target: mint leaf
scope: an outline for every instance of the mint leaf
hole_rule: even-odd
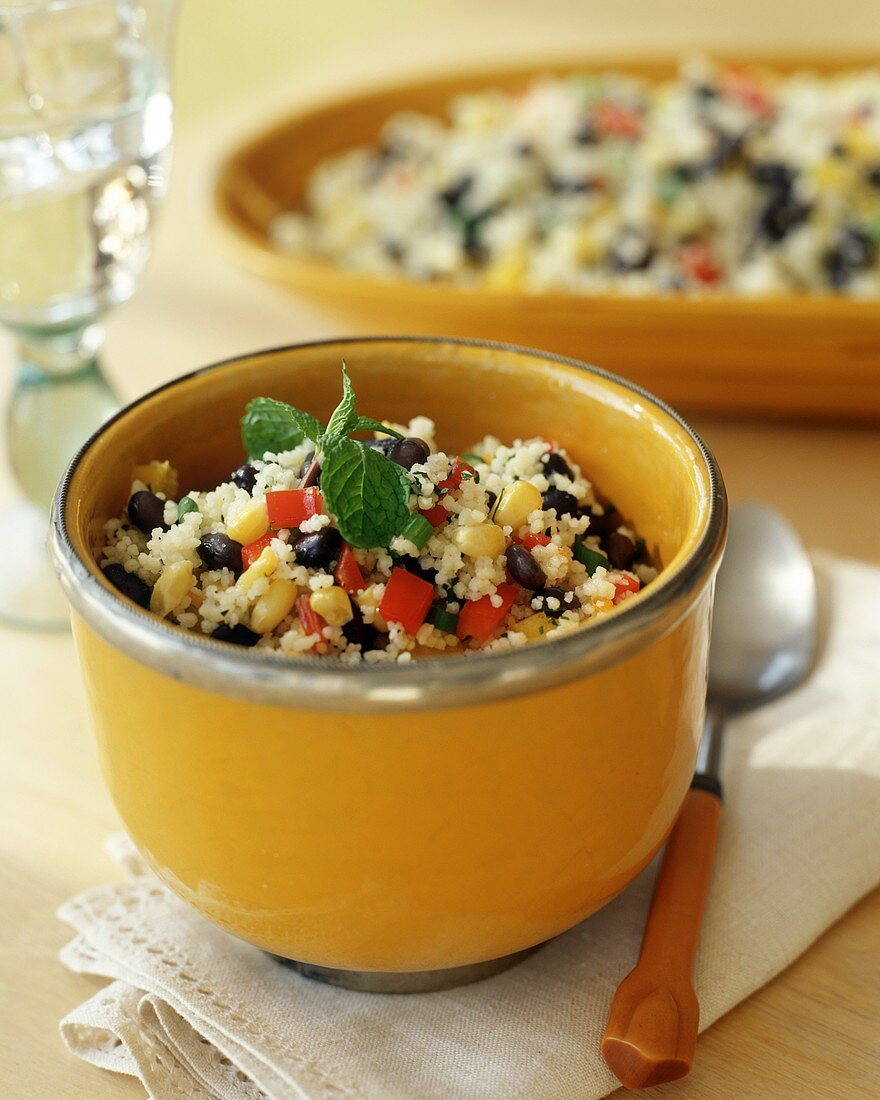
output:
[[[402,434],[378,421],[372,418],[359,416],[350,431],[359,431],[361,430],[379,432],[393,437],[399,439],[405,438]]]
[[[321,490],[327,507],[344,539],[353,546],[363,548],[387,547],[410,518],[408,504],[410,485],[408,473],[376,450],[344,437],[331,437],[324,440],[321,479]]]
[[[354,430],[358,419],[356,407],[356,399],[353,387],[346,368],[345,360],[342,360],[343,397],[331,416],[326,429],[327,436],[346,436]]]
[[[317,441],[324,432],[324,427],[316,418],[285,403],[271,398],[259,397],[249,401],[241,421],[241,433],[244,446],[249,458],[262,458],[267,452],[276,453],[294,448],[306,439]]]

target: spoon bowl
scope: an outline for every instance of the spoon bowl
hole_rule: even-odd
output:
[[[750,502],[732,510],[726,554],[717,581],[709,666],[709,696],[711,705],[729,711],[748,709],[783,694],[802,680],[814,661],[817,635],[817,597],[815,577],[806,551],[796,532],[781,515],[766,506]]]

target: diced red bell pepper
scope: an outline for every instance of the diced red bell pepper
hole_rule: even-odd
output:
[[[643,124],[642,116],[637,112],[620,104],[609,101],[603,101],[596,104],[593,113],[593,120],[600,133],[635,139],[641,135]]]
[[[276,529],[297,527],[307,519],[318,514],[324,514],[324,503],[320,490],[315,486],[304,489],[278,490],[266,494],[266,502],[270,525]]]
[[[719,82],[723,93],[745,106],[761,119],[772,118],[776,111],[776,105],[764,81],[756,74],[742,67],[730,66],[722,74]]]
[[[684,245],[680,250],[677,257],[679,266],[684,274],[697,282],[708,284],[715,283],[721,278],[723,273],[714,256],[710,246],[705,240],[696,239]]]
[[[459,457],[456,457],[453,461],[449,476],[438,484],[438,489],[444,489],[450,492],[457,490],[461,485],[463,474],[469,472],[473,478],[476,474],[475,469],[468,463]]]
[[[352,596],[360,592],[365,588],[364,579],[359,565],[355,558],[351,549],[347,543],[343,543],[343,547],[334,573],[335,582]]]
[[[323,639],[324,620],[311,607],[309,595],[300,595],[296,601],[296,611],[306,635],[318,634],[319,640],[313,644],[312,649],[322,652],[326,650],[326,644]]]
[[[434,598],[434,586],[429,582],[399,567],[394,567],[378,608],[379,614],[387,622],[399,622],[409,634],[415,635],[427,616]]]
[[[511,541],[519,544],[530,551],[537,546],[548,546],[552,541],[551,537],[541,533],[537,534],[529,533],[520,537],[514,536]]]
[[[614,580],[615,594],[613,601],[615,605],[619,603],[631,593],[635,593],[640,590],[641,584],[637,578],[627,575],[623,575]]]
[[[433,525],[436,529],[448,519],[449,513],[441,502],[428,509],[421,509],[419,513]]]
[[[270,545],[271,541],[278,536],[275,531],[269,531],[262,537],[248,544],[242,548],[242,562],[245,569],[249,568],[260,556],[263,550]]]
[[[493,606],[490,596],[486,595],[477,600],[465,602],[460,611],[456,634],[461,639],[471,637],[480,645],[485,644],[505,619],[519,591],[518,587],[512,584],[502,584],[497,586],[497,593],[502,599],[501,606],[497,607]]]

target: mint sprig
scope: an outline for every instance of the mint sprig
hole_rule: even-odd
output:
[[[404,468],[391,461],[380,452],[351,439],[336,437],[325,441],[321,478],[321,491],[330,514],[334,516],[341,534],[348,543],[359,548],[387,547],[411,518],[408,503],[410,492],[409,476]]]
[[[316,418],[285,403],[271,398],[259,397],[249,402],[241,422],[242,441],[249,458],[261,458],[267,453],[277,453],[295,448],[307,439],[316,442],[324,432],[324,426]]]
[[[351,545],[360,548],[387,547],[411,519],[408,503],[411,489],[409,473],[379,451],[349,437],[352,432],[368,430],[403,438],[401,434],[378,421],[358,414],[354,389],[343,360],[342,366],[343,394],[326,427],[309,414],[272,398],[255,398],[247,406],[241,425],[244,444],[250,458],[260,458],[265,454],[292,449],[307,439],[315,441],[321,468],[321,489],[327,507],[344,539]]]

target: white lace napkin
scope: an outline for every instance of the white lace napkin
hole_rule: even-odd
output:
[[[61,1021],[62,1036],[72,1052],[98,1066],[140,1077],[151,1096],[163,1100],[228,1100],[364,1098],[370,1100],[587,1100],[609,1093],[616,1085],[597,1050],[613,989],[635,961],[652,882],[652,868],[616,901],[512,970],[490,980],[449,992],[404,996],[352,993],[309,981],[205,922],[137,865],[129,881],[86,891],[62,906],[60,915],[77,933],[61,956],[70,969],[111,979],[109,984]],[[731,726],[725,761],[726,813],[696,975],[704,1028],[785,967],[880,879],[880,675],[880,570],[824,556],[817,559],[827,630],[819,668],[803,688]]]

